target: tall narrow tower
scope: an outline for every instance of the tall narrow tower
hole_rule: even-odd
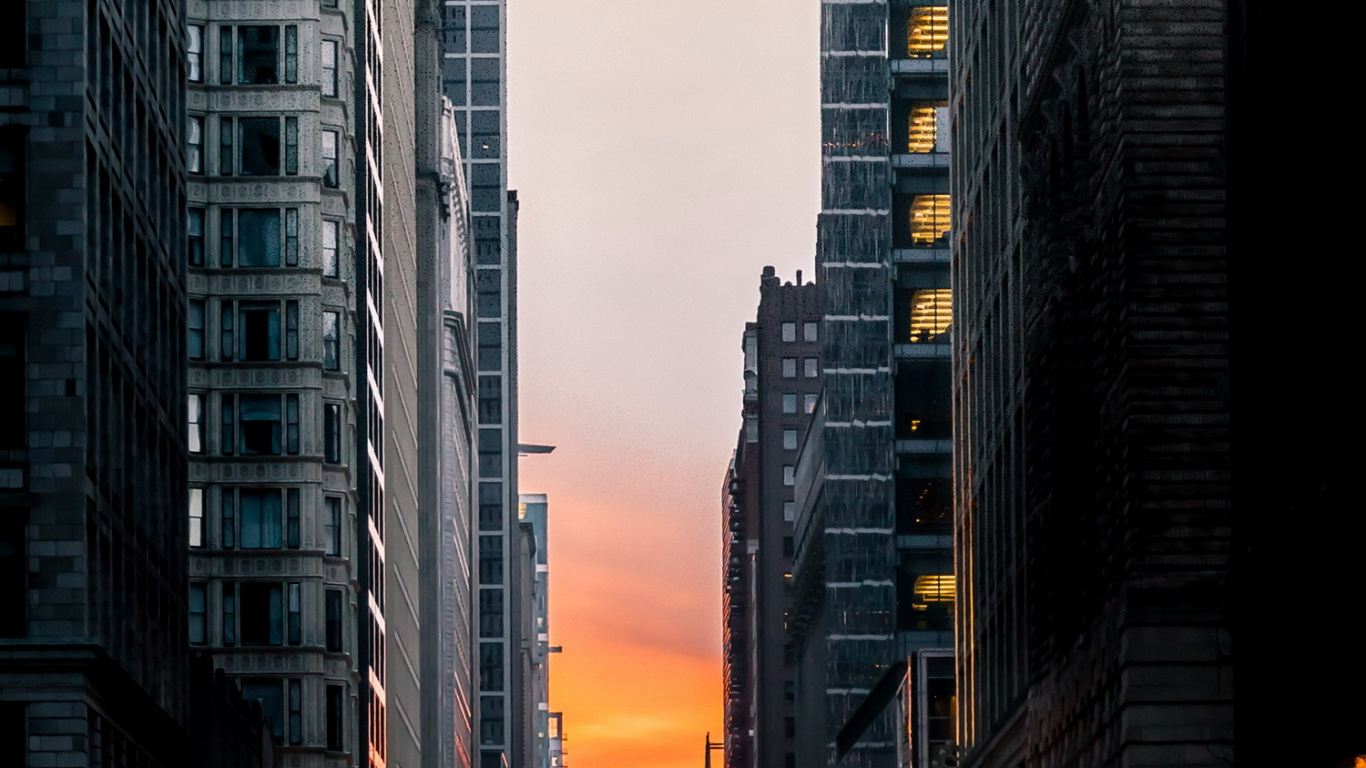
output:
[[[507,191],[506,171],[505,2],[501,0],[445,0],[443,88],[454,107],[453,115],[469,190],[470,230],[473,241],[477,387],[476,489],[477,522],[474,548],[477,622],[477,698],[473,706],[479,768],[523,765],[515,751],[524,725],[516,695],[523,686],[513,662],[519,642],[514,602],[519,593],[514,559],[518,544],[516,332],[515,197]]]

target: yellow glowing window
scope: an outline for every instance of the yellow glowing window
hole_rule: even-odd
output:
[[[915,153],[932,152],[945,152],[948,148],[947,126],[941,126],[940,117],[948,106],[948,101],[923,101],[912,107],[907,132],[907,152]]]
[[[930,247],[946,235],[950,228],[950,195],[916,195],[912,201],[910,215],[911,236],[913,245],[919,247]]]
[[[947,7],[941,6],[912,8],[908,20],[908,37],[907,52],[909,58],[930,58],[944,50],[948,37],[948,14]]]
[[[913,589],[916,603],[926,604],[933,603],[952,602],[955,598],[955,578],[951,573],[941,575],[925,575],[917,576],[914,582]]]
[[[914,292],[911,303],[910,314],[910,329],[909,342],[914,343],[921,343],[938,341],[948,331],[951,324],[952,308],[952,289],[922,289]]]

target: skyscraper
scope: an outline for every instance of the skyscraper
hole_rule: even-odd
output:
[[[954,238],[957,548],[962,596],[959,616],[960,738],[969,766],[1015,766],[1024,753],[1045,764],[1232,765],[1234,652],[1230,630],[1231,480],[1227,101],[1232,51],[1227,4],[955,3],[950,6],[957,29],[973,31],[954,38]]]
[[[375,156],[359,131],[357,94],[380,75],[350,35],[372,42],[377,34],[350,3],[270,10],[245,2],[191,3],[188,27],[188,317],[190,490],[189,509],[191,644],[206,646],[248,698],[260,700],[277,742],[277,760],[318,767],[342,755],[383,764],[383,741],[365,725],[383,721],[382,633],[356,631],[382,609],[380,565],[366,555],[384,529],[366,521],[376,508],[366,505],[384,455],[372,423],[379,409],[363,407],[382,380],[380,363],[357,349],[379,349],[377,274],[363,266],[377,259],[380,211],[365,204],[377,200],[377,163],[352,161],[356,154]]]
[[[505,3],[501,0],[445,0],[443,88],[452,103],[470,197],[471,227],[475,260],[475,329],[477,369],[477,449],[476,460],[478,517],[476,582],[478,622],[476,733],[480,768],[500,768],[506,763],[516,765],[512,749],[526,725],[515,692],[521,690],[521,673],[512,662],[521,639],[511,609],[519,591],[517,568],[513,567],[520,534],[517,519],[516,260],[515,238],[516,198],[506,187]]]
[[[942,714],[948,708],[954,598],[950,530],[950,462],[948,221],[947,20],[943,2],[889,2],[823,2],[821,28],[822,210],[818,220],[816,264],[824,301],[821,409],[798,462],[795,584],[791,626],[797,661],[797,765],[929,765],[948,744],[952,722]]]
[[[796,461],[821,389],[819,331],[822,314],[818,286],[813,283],[782,283],[772,267],[765,267],[760,284],[760,301],[755,322],[747,323],[743,338],[745,388],[742,426],[723,493],[723,620],[725,736],[726,764],[735,768],[785,765],[795,759],[795,664],[788,648],[787,626],[793,575]]]
[[[520,653],[525,671],[524,715],[528,720],[525,737],[530,742],[524,761],[527,768],[551,768],[551,714],[549,710],[549,669],[552,650],[549,641],[549,618],[548,499],[545,494],[521,494],[519,506],[520,525],[530,546],[521,566],[525,580],[520,611],[526,640]]]
[[[180,3],[153,2],[126,9],[116,2],[51,1],[7,3],[0,41],[0,90],[7,106],[0,114],[0,526],[0,763],[7,765],[99,765],[111,758],[172,768],[189,764],[189,669],[187,633],[196,612],[186,602],[187,500],[184,337],[175,331],[185,324],[183,109],[187,46]]]

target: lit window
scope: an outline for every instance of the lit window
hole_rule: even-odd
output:
[[[781,362],[782,378],[795,378],[797,373],[797,362],[796,358],[783,358]]]
[[[913,590],[916,604],[924,604],[946,602],[952,602],[955,598],[955,578],[951,573],[942,575],[921,575],[916,577],[913,584]]]
[[[941,247],[945,245],[944,239],[950,228],[950,195],[930,194],[928,195],[916,195],[912,200],[910,212],[910,223],[912,243],[916,247]]]
[[[198,454],[203,452],[205,444],[205,436],[204,432],[205,426],[202,395],[193,393],[188,395],[188,451],[193,454]]]
[[[202,488],[190,488],[189,493],[189,546],[194,547],[204,547],[204,492]]]
[[[819,324],[815,322],[805,322],[803,325],[803,340],[806,342],[816,342],[818,339],[818,328]]]
[[[203,25],[189,25],[187,31],[187,48],[186,52],[187,74],[188,82],[203,82],[202,62]]]
[[[332,188],[337,188],[339,184],[338,155],[338,131],[323,131],[321,135],[322,181],[325,187]]]
[[[797,395],[794,393],[782,394],[781,400],[782,408],[782,413],[787,414],[793,414],[797,413]]]
[[[950,327],[952,319],[952,289],[917,289],[912,296],[910,311],[910,331],[909,342],[914,343],[942,342]]]
[[[797,447],[797,443],[798,439],[797,430],[793,429],[783,429],[783,449],[788,450],[795,450]]]
[[[944,6],[922,6],[911,9],[907,24],[907,55],[911,58],[926,58],[942,56],[948,39],[948,9]]]
[[[187,145],[186,160],[187,172],[197,174],[203,173],[202,155],[203,131],[203,118],[198,116],[188,116],[186,141]]]
[[[781,334],[783,342],[796,342],[796,322],[783,322],[781,325]]]
[[[324,220],[322,228],[322,265],[323,275],[327,277],[337,277],[339,272],[338,267],[338,251],[339,223],[334,220]]]
[[[918,102],[911,107],[908,119],[908,153],[914,153],[949,152],[949,133],[948,104],[945,100],[934,102]]]

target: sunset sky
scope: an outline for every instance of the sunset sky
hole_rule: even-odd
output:
[[[723,476],[741,421],[741,332],[756,310],[760,270],[772,264],[786,281],[800,268],[812,277],[815,222],[819,204],[818,3],[813,0],[509,0],[510,186],[520,193],[519,252],[520,435],[522,442],[555,444],[555,453],[521,460],[521,491],[550,494],[551,643],[565,647],[552,666],[552,708],[564,711],[571,768],[698,768],[705,732],[721,733],[719,495]]]

